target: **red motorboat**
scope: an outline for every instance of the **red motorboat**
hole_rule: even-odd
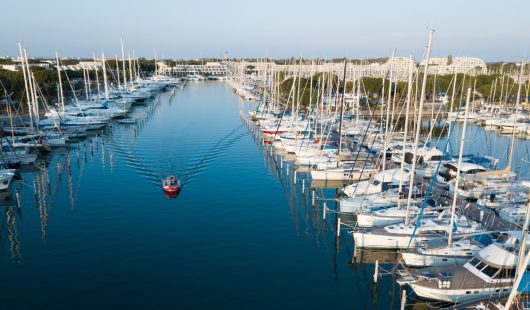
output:
[[[169,193],[176,193],[180,191],[181,185],[179,180],[174,176],[168,176],[163,182],[162,184],[164,192]]]

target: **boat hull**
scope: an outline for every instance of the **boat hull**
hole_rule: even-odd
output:
[[[415,293],[418,296],[425,299],[449,302],[452,303],[463,303],[490,297],[490,296],[495,295],[503,294],[495,291],[500,288],[497,287],[465,289],[444,289],[428,287],[416,284],[417,283],[410,283],[409,285]],[[508,294],[507,290],[504,295]],[[471,294],[467,293],[467,292],[471,291]]]

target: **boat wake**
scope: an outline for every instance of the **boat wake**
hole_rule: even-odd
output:
[[[147,180],[156,185],[159,186],[160,184],[161,177],[151,170],[144,160],[139,156],[137,154],[133,146],[133,142],[128,140],[126,135],[122,134],[120,137],[120,142],[115,141],[111,145],[112,149],[125,160],[127,164],[143,175]]]
[[[128,165],[137,171],[141,174],[154,185],[160,186],[160,180],[166,176],[170,172],[175,175],[179,176],[182,186],[186,185],[206,167],[211,162],[221,157],[224,153],[231,145],[245,136],[247,132],[240,132],[243,125],[239,125],[219,139],[216,143],[209,148],[206,152],[189,170],[179,173],[174,164],[171,164],[169,168],[165,167],[160,167],[159,172],[151,169],[149,164],[144,161],[136,152],[133,141],[123,132],[119,137],[119,142],[115,141],[111,145],[113,151],[124,159]]]
[[[234,143],[242,138],[246,135],[246,131],[238,134],[238,131],[243,127],[242,123],[224,136],[219,139],[193,167],[183,174],[181,180],[183,186],[189,182],[203,170],[209,163],[222,156],[225,151]]]

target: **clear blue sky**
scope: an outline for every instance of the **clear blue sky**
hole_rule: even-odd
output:
[[[120,51],[120,35],[124,38],[127,49],[141,56],[153,57],[153,48],[156,47],[158,55],[170,58],[220,57],[226,49],[231,57],[264,57],[266,49],[271,58],[298,56],[301,49],[306,57],[331,58],[335,57],[364,58],[389,56],[391,48],[395,47],[397,55],[414,55],[417,59],[421,58],[427,38],[426,27],[432,25],[436,29],[433,46],[433,56],[478,56],[488,61],[505,60],[516,60],[529,55],[530,32],[527,23],[530,10],[530,0],[448,0],[440,1],[418,0],[386,1],[368,0],[357,1],[351,0],[265,0],[261,1],[243,0],[200,0],[188,1],[150,0],[146,1],[130,0],[2,0],[0,24],[0,55],[12,55],[17,53],[16,43],[22,40],[32,56],[51,56],[58,50],[63,56],[88,57],[94,52],[114,55]]]

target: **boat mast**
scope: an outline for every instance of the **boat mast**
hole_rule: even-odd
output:
[[[30,69],[29,63],[28,62],[27,53],[26,49],[23,49],[24,55],[23,62],[24,60],[28,76],[28,84],[30,88],[30,92],[32,100],[32,104],[30,107],[32,110],[34,118],[34,122],[38,124],[38,114],[36,111],[37,100],[36,97],[36,91],[34,83],[35,82],[34,77]]]
[[[409,116],[412,91],[413,76],[414,68],[414,63],[411,55],[409,58],[409,69],[408,84],[406,104],[405,125],[404,131],[403,148],[401,161],[400,166],[400,179],[399,184],[398,195],[402,196],[403,179],[404,167],[407,141]],[[398,207],[401,207],[401,197],[398,197]]]
[[[338,151],[337,155],[338,155],[337,166],[338,168],[340,158],[339,158],[341,150],[342,138],[342,130],[343,114],[345,97],[346,83],[346,79],[347,61],[345,57],[344,61],[343,82],[343,86],[341,103],[340,110],[339,130],[338,147]]]
[[[109,98],[108,85],[107,81],[106,68],[106,63],[104,53],[102,53],[102,60],[103,78],[105,99],[108,100]]]
[[[142,78],[141,75],[141,68],[139,63],[139,59],[138,58],[136,59],[137,71],[136,69],[137,75],[137,79],[141,79]]]
[[[468,88],[464,116],[464,120],[461,139],[457,168],[455,184],[454,185],[454,192],[452,205],[451,210],[451,214],[450,227],[448,239],[448,245],[451,246],[453,239],[453,229],[455,222],[456,205],[458,193],[458,187],[459,185],[461,168],[463,152],[466,134],[467,123],[467,119],[471,94],[471,87]]]
[[[89,66],[87,67],[86,68],[87,81],[88,85],[87,83],[88,89],[88,93],[87,100],[91,101],[91,83],[89,73],[90,68]]]
[[[456,90],[457,77],[457,73],[456,69],[454,74],[453,81],[453,89],[452,94],[449,111],[448,137],[452,136],[451,135],[452,121],[453,114],[452,116],[453,111],[453,107],[454,103]],[[446,146],[445,152],[447,152],[449,147],[449,143],[447,143],[447,148]]]
[[[131,84],[132,87],[133,79],[133,71],[131,56],[129,52],[128,57],[129,76]]]
[[[83,73],[85,93],[85,97],[88,101],[88,94],[87,81],[86,72],[86,68],[83,67]]]
[[[514,299],[518,291],[518,288],[525,272],[526,268],[530,262],[530,253],[526,253],[526,238],[530,217],[530,200],[526,208],[525,217],[525,222],[522,228],[522,233],[520,242],[520,246],[518,258],[518,263],[516,269],[516,279],[514,285],[507,301],[504,309],[510,309]]]
[[[388,142],[390,134],[389,135],[390,112],[390,106],[392,90],[393,70],[393,66],[395,51],[395,49],[392,49],[392,52],[390,60],[390,65],[389,86],[388,97],[387,101],[386,114],[385,131],[382,156],[382,161],[383,181],[381,182],[385,182],[384,178],[385,174],[384,172],[386,169],[386,162]]]
[[[96,78],[97,94],[97,99],[99,103],[101,101],[100,94],[100,89],[98,73],[98,69],[96,65],[96,58],[95,53],[93,53],[94,65]]]
[[[407,200],[407,206],[405,220],[405,225],[409,225],[411,199],[414,186],[415,169],[416,165],[418,148],[420,134],[424,101],[426,89],[427,77],[430,58],[432,43],[432,38],[434,29],[429,29],[429,36],[427,48],[426,61],[424,66],[424,70],[422,84],[419,106],[418,111],[418,116],[416,124],[416,129],[413,155],[412,168],[410,174],[410,179],[409,190]]]
[[[124,49],[123,40],[124,39],[120,38],[121,44],[122,60],[123,78],[124,84],[124,88],[127,89],[127,82],[126,71],[125,62]]]
[[[157,59],[156,48],[153,48],[154,54],[154,76],[156,77],[158,76],[157,63]]]
[[[119,63],[117,54],[115,54],[116,67],[117,77],[118,89],[121,88],[120,73],[119,67]]]
[[[138,73],[136,69],[136,65],[137,61],[135,56],[135,52],[133,49],[132,56],[132,62],[133,60],[132,66],[133,70],[133,74],[135,78],[134,80],[137,80],[138,78]]]
[[[61,72],[59,58],[57,51],[56,53],[56,64],[58,77],[59,91],[58,90],[59,98],[59,102],[61,109],[61,110],[63,117],[65,113],[64,102],[64,98],[62,86],[62,80],[60,70]]]
[[[27,100],[28,109],[30,120],[30,127],[33,131],[34,127],[33,122],[33,116],[32,112],[31,105],[30,93],[28,83],[28,78],[26,72],[24,58],[20,41],[18,44],[19,47],[20,57],[22,68],[24,80],[26,96]]]
[[[356,93],[357,102],[356,109],[356,128],[358,128],[359,124],[360,111],[361,99],[361,83],[362,79],[361,70],[358,70],[356,74],[356,86],[357,84]]]
[[[517,78],[518,88],[516,100],[515,110],[515,114],[512,133],[511,141],[510,146],[510,152],[508,162],[506,169],[509,171],[511,171],[512,162],[513,156],[515,139],[515,135],[517,123],[518,114],[518,110],[520,102],[521,87],[522,85],[521,81],[521,77],[524,65],[524,61],[521,61],[520,70]]]

